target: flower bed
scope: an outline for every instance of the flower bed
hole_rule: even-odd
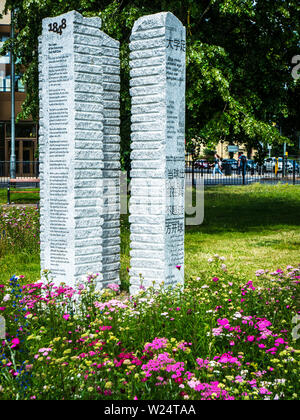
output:
[[[201,278],[195,278],[188,281],[184,290],[141,289],[139,296],[130,297],[120,293],[115,286],[99,291],[95,290],[95,276],[91,275],[74,289],[63,285],[56,287],[46,278],[44,282],[22,285],[24,279],[13,277],[8,286],[0,286],[0,313],[6,320],[7,334],[0,346],[0,399],[111,399],[196,400],[299,399],[299,351],[292,335],[297,313],[297,290],[300,277],[300,267],[290,267],[270,273],[259,269],[254,280],[244,279],[228,270],[223,260],[216,256],[211,259],[211,272]]]

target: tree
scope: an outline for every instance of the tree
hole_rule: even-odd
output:
[[[123,165],[128,167],[130,148],[130,115],[128,46],[131,31],[134,21],[141,16],[168,10],[174,13],[187,27],[187,128],[186,132],[187,144],[196,143],[217,144],[220,140],[248,144],[293,142],[296,121],[300,119],[297,107],[299,96],[299,80],[295,81],[292,76],[292,57],[299,53],[300,34],[300,8],[298,0],[203,0],[114,0],[73,0],[66,2],[58,0],[6,0],[6,8],[15,7],[18,33],[15,45],[15,53],[26,69],[24,80],[27,86],[27,98],[23,106],[22,117],[32,116],[38,119],[38,77],[37,40],[41,32],[42,18],[58,15],[74,9],[87,16],[99,15],[103,21],[102,29],[111,36],[121,42],[121,117],[122,121],[121,142]],[[283,138],[277,129],[271,124],[275,121],[286,129],[282,131],[289,137]],[[10,48],[10,40],[4,47]]]

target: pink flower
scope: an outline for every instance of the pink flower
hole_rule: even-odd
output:
[[[275,340],[275,346],[278,347],[282,344],[285,344],[285,341],[281,338],[279,338]]]
[[[272,353],[270,354],[275,355],[278,350],[275,346],[274,348],[272,348],[266,351],[266,353]]]
[[[12,338],[12,342],[11,349],[18,347],[20,344],[20,340],[18,338],[14,338],[13,340]]]
[[[109,284],[107,287],[112,290],[116,292],[118,292],[120,288],[118,284]]]
[[[248,342],[251,342],[255,341],[255,337],[253,336],[248,336],[247,339]]]
[[[265,274],[265,270],[261,270],[263,269],[256,271],[256,276],[259,277]]]
[[[258,348],[259,347],[260,349],[264,349],[267,347],[263,344],[259,344]]]
[[[261,395],[270,395],[273,393],[269,392],[266,388],[260,388],[259,391]]]
[[[215,328],[212,330],[212,334],[215,336],[220,336],[222,334],[223,330],[223,328],[221,327],[217,328]]]
[[[229,320],[225,318],[223,319],[218,319],[217,321],[220,326],[224,327],[230,325],[229,322]]]
[[[215,277],[211,280],[213,280],[213,282],[218,282],[219,280],[219,278],[217,277]]]
[[[69,320],[70,316],[69,314],[64,314],[63,316],[63,320],[64,318],[67,322]]]

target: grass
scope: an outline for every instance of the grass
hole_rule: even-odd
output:
[[[4,257],[0,257],[0,284],[5,284],[9,278],[10,278],[14,275],[21,276],[19,275],[24,275],[27,283],[35,282],[40,279],[40,258],[39,254],[31,254],[26,252],[26,249],[24,252],[12,253],[7,253]]]
[[[186,228],[186,276],[199,276],[199,270],[205,270],[208,265],[207,259],[213,254],[218,254],[226,257],[228,266],[234,266],[236,271],[247,276],[252,275],[259,268],[272,269],[290,264],[296,264],[300,262],[299,256],[300,240],[300,186],[285,185],[269,186],[257,184],[252,186],[238,187],[232,186],[211,188],[205,191],[205,219],[203,225],[199,227]]]
[[[208,259],[211,255],[218,254],[226,257],[226,264],[247,277],[252,277],[256,270],[263,268],[272,270],[277,267],[283,267],[289,264],[295,265],[299,263],[300,234],[300,186],[286,185],[262,185],[258,184],[250,186],[223,186],[207,188],[205,192],[205,216],[204,223],[200,226],[186,228],[185,252],[186,277],[199,276],[208,269]],[[27,253],[25,248],[22,252],[15,253],[11,252],[0,257],[0,283],[4,282],[14,274],[24,274],[27,281],[36,281],[40,276],[39,255]],[[127,217],[123,216],[121,224],[122,251],[121,262],[121,277],[123,285],[127,286],[129,282],[127,268],[130,264],[129,255],[129,227]],[[30,202],[36,202],[36,194],[28,195],[24,198]],[[0,202],[6,201],[5,190],[0,190]],[[23,200],[20,193],[17,201]]]
[[[226,264],[237,272],[243,275],[252,277],[257,270],[262,268],[272,270],[276,267],[283,267],[289,264],[300,264],[299,252],[300,246],[300,186],[280,184],[276,185],[266,185],[257,184],[249,186],[224,186],[210,187],[205,190],[205,214],[204,223],[200,226],[186,227],[185,244],[185,277],[198,276],[209,268],[208,258],[215,254],[226,257]],[[123,219],[122,240],[122,280],[128,279],[126,268],[129,264],[129,227],[127,222]]]
[[[14,189],[11,189],[11,202],[15,204],[36,204],[39,200],[39,195],[35,193],[32,194],[28,193],[20,193],[14,194]],[[0,205],[3,204],[7,204],[7,189],[0,189]],[[34,191],[36,192],[40,190],[36,188],[31,188],[27,189],[25,190],[29,192]],[[15,191],[23,191],[26,189],[22,188]]]

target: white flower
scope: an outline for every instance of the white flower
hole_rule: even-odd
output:
[[[243,378],[244,379],[245,379],[249,371],[247,370],[243,370],[242,372],[241,370],[241,375]]]
[[[8,302],[10,299],[10,295],[8,294],[4,296],[3,301],[4,302]]]
[[[280,384],[284,385],[286,383],[286,379],[275,379],[274,383],[276,384]]]
[[[227,270],[227,266],[224,264],[222,264],[221,268],[225,273]]]

